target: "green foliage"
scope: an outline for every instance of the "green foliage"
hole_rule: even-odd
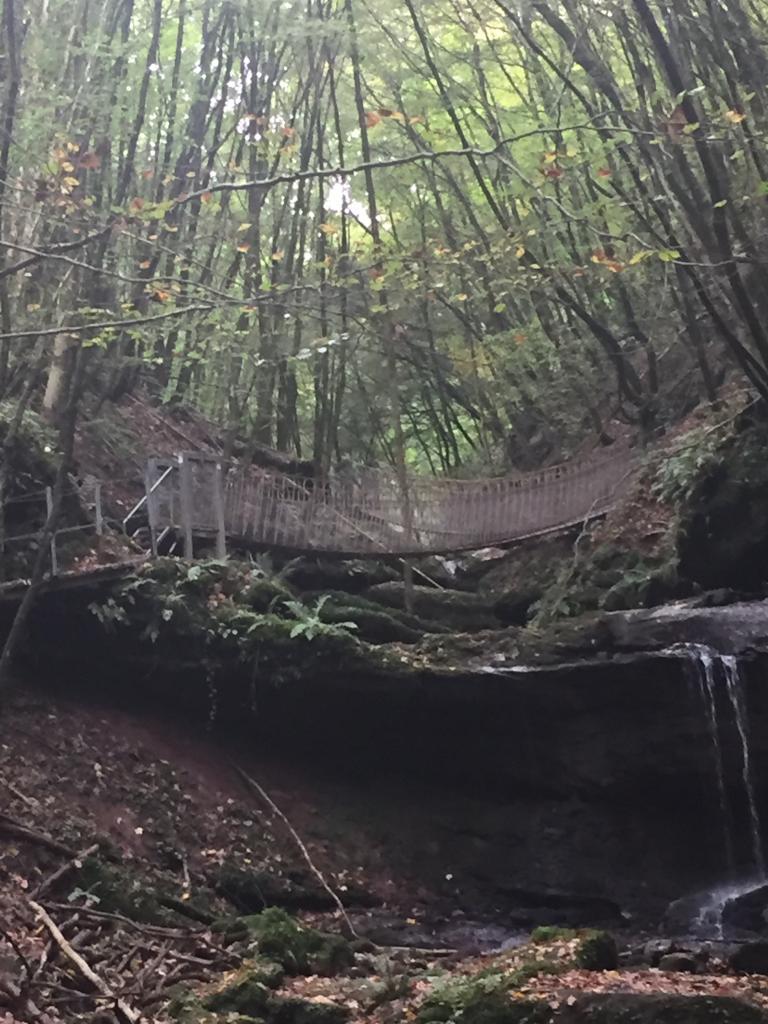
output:
[[[340,936],[326,934],[304,926],[280,908],[268,908],[258,915],[242,919],[247,925],[262,955],[280,964],[289,974],[310,974],[333,975],[351,965],[354,959],[348,942]]]
[[[688,501],[698,481],[721,461],[724,441],[723,433],[706,427],[701,427],[687,433],[678,449],[671,454],[666,454],[660,459],[652,486],[652,490],[660,499],[673,505],[681,505]]]
[[[477,974],[466,977],[452,977],[437,982],[420,1009],[417,1018],[419,1024],[520,1024],[524,1020],[539,1021],[547,1018],[521,1016],[521,1006],[514,1003],[511,994],[531,979],[543,974],[558,974],[567,968],[565,964],[549,959],[535,959],[505,973],[492,967]]]
[[[310,641],[319,636],[342,636],[358,629],[357,624],[351,621],[335,622],[326,622],[322,616],[323,607],[329,599],[327,594],[318,599],[313,607],[308,607],[301,602],[293,600],[285,602],[287,609],[297,621],[292,627],[290,634],[291,638],[302,637]]]
[[[308,607],[293,597],[285,585],[268,580],[253,566],[214,560],[189,564],[177,559],[164,557],[144,566],[134,578],[118,585],[106,602],[91,604],[91,610],[105,627],[142,625],[142,638],[157,642],[161,636],[188,636],[204,647],[229,649],[248,659],[265,643],[286,643],[300,637],[309,642],[332,641],[340,645],[353,644],[352,631],[357,628],[353,622],[326,623],[319,617],[326,599],[321,598],[313,607]]]
[[[569,941],[573,939],[577,936],[578,932],[574,929],[557,926],[539,926],[533,930],[530,937],[530,941],[535,944],[545,944],[560,941]]]

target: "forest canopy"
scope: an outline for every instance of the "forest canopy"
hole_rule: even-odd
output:
[[[702,400],[714,402],[727,380],[768,398],[768,282],[766,278],[768,6],[760,0],[330,0],[4,0],[0,54],[0,399],[39,391],[46,414],[55,421],[85,393],[102,403],[143,384],[164,401],[189,401],[238,436],[291,453],[326,471],[344,458],[367,464],[396,460],[399,447],[414,470],[456,474],[540,465],[625,432],[648,439]]]

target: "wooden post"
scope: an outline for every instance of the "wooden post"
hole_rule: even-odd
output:
[[[224,499],[224,477],[222,463],[216,462],[214,477],[214,505],[216,520],[216,557],[222,561],[227,558],[225,510]]]
[[[180,477],[180,495],[182,528],[184,540],[184,558],[192,561],[194,557],[193,524],[193,501],[191,467],[190,460],[180,453],[178,457]]]
[[[150,535],[150,547],[152,556],[156,558],[158,553],[157,534],[157,513],[156,494],[154,488],[157,466],[157,461],[154,457],[148,460],[145,478],[145,486],[147,505],[147,512]]]
[[[101,484],[98,480],[94,485],[95,524],[96,533],[99,537],[103,535],[104,530],[102,504],[101,497]]]
[[[51,575],[54,576],[58,574],[58,566],[56,544],[56,534],[55,529],[51,532],[50,543],[51,567]],[[53,493],[51,487],[46,487],[45,495],[46,499],[47,516],[50,518],[53,508]]]

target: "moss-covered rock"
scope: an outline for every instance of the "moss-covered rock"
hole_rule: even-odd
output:
[[[424,586],[415,586],[413,590],[414,602],[414,611],[418,616],[454,629],[468,632],[498,628],[500,623],[494,612],[494,602],[479,594],[474,594],[464,591],[432,588]],[[400,581],[380,584],[369,589],[364,596],[387,607],[400,610],[405,608],[405,586]]]
[[[285,997],[271,1000],[267,1019],[269,1024],[344,1024],[351,1017],[351,1011],[347,1007],[336,1003],[289,997]]]
[[[280,964],[289,974],[315,974],[330,976],[354,964],[354,956],[348,942],[340,936],[325,933],[303,925],[279,908],[272,907],[257,915],[243,919],[258,948],[261,955]]]
[[[272,990],[279,986],[283,976],[283,971],[279,964],[258,958],[245,961],[238,970],[224,976],[199,993],[200,1004],[204,1009],[217,1012],[234,1012],[259,1017],[269,1008]]]
[[[619,960],[617,944],[613,936],[608,932],[600,930],[595,930],[588,933],[581,939],[576,951],[576,963],[582,969],[595,971],[614,970],[618,967]]]

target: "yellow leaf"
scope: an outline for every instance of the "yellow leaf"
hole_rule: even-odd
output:
[[[67,176],[63,178],[63,184],[70,188],[75,188],[80,184],[79,179],[72,176]]]
[[[38,303],[29,303],[26,307],[27,311],[32,312],[39,310],[42,306]]]
[[[237,251],[243,253],[247,253],[250,248],[250,244],[246,243],[242,243],[237,246]]]
[[[730,124],[739,124],[745,119],[746,115],[738,111],[732,109],[725,112],[724,117]]]
[[[237,232],[240,233],[246,231],[251,227],[251,223],[243,223],[237,228]]]
[[[272,255],[272,262],[279,262],[283,259],[285,254],[283,250],[276,250]]]
[[[67,160],[61,161],[61,168],[66,172],[71,172],[75,170],[74,166],[72,162]]]
[[[516,258],[520,259],[526,254],[526,250],[524,246],[520,244],[516,246],[515,253]]]
[[[320,224],[320,229],[324,234],[329,235],[333,235],[338,233],[338,228],[331,224],[327,223]]]

